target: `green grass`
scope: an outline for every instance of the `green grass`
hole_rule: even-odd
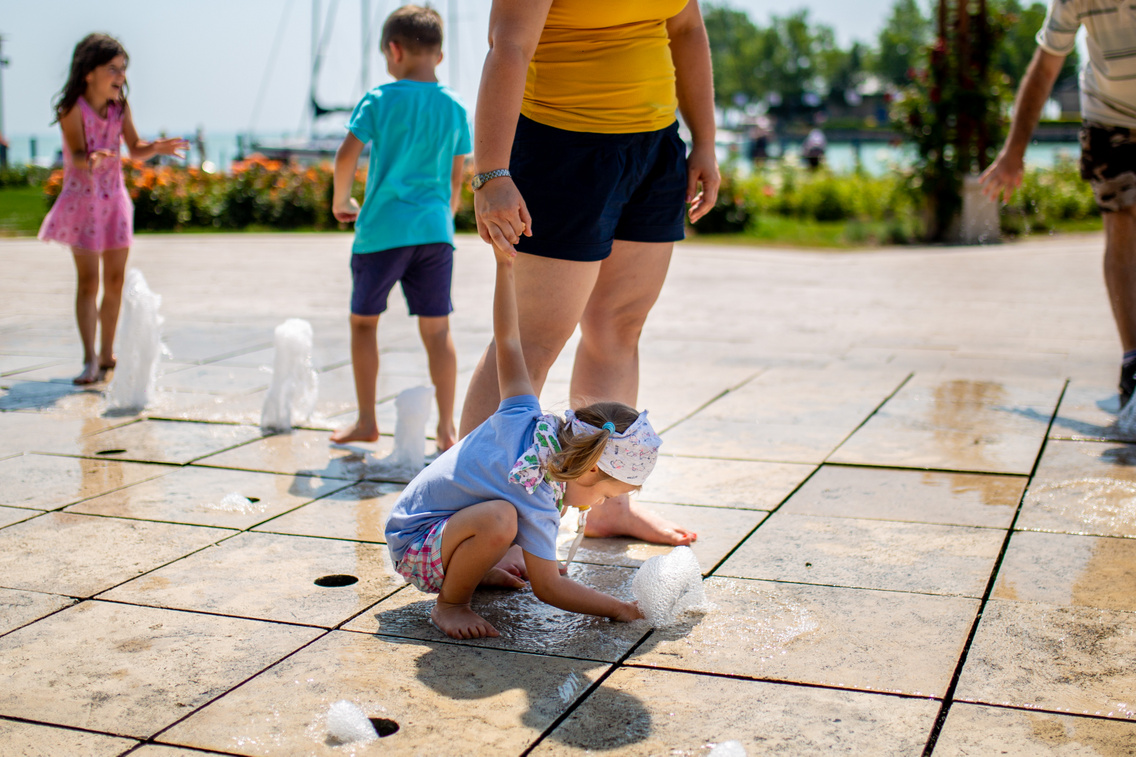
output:
[[[36,234],[47,211],[42,187],[34,186],[0,188],[0,236],[24,236]]]

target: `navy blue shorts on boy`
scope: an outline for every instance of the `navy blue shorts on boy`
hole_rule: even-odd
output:
[[[516,247],[521,252],[563,260],[596,261],[610,256],[613,240],[655,243],[679,241],[684,238],[685,197],[687,188],[686,147],[678,135],[678,123],[657,131],[622,134],[575,132],[551,127],[520,116],[510,159],[510,173],[532,217],[533,237],[522,236]]]
[[[351,314],[363,316],[376,316],[385,312],[390,291],[396,282],[400,282],[411,316],[440,317],[452,313],[451,286],[454,247],[448,243],[433,243],[390,249],[372,253],[356,253],[351,256],[353,287],[351,302]]]

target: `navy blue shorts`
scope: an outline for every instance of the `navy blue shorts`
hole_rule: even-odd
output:
[[[520,116],[510,159],[510,172],[532,217],[533,237],[522,236],[516,247],[521,252],[552,258],[580,261],[599,261],[610,255],[614,239],[635,242],[673,242],[684,238],[685,197],[687,188],[686,147],[679,137],[677,123],[657,131],[626,134],[606,134],[567,131],[542,124]]]
[[[386,310],[389,293],[396,282],[400,282],[411,315],[431,317],[445,316],[452,312],[451,287],[454,247],[448,243],[433,243],[389,249],[373,253],[356,253],[351,256],[353,287],[351,302],[351,314],[363,316],[378,316]]]

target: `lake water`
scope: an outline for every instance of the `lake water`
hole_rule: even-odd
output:
[[[858,149],[860,161],[865,171],[874,175],[881,175],[896,168],[910,165],[915,155],[914,147],[904,145],[895,146],[884,143],[862,143]],[[19,166],[32,160],[32,140],[35,139],[35,162],[41,165],[50,165],[61,148],[61,138],[58,132],[47,132],[35,135],[14,135],[10,138],[9,161]],[[1026,154],[1027,167],[1050,167],[1059,158],[1078,159],[1080,146],[1075,142],[1063,143],[1037,143],[1029,147]],[[238,156],[237,137],[235,133],[207,134],[205,138],[205,158],[223,170]],[[855,168],[857,148],[850,143],[835,142],[828,145],[826,162],[834,172],[847,172]],[[734,158],[743,172],[749,167],[744,159],[744,146],[739,144],[719,144],[718,157],[723,164]],[[788,145],[786,159],[799,161],[799,145]],[[196,147],[190,147],[189,160],[196,165],[198,160]],[[277,140],[287,135],[265,134],[257,137],[268,140]],[[192,142],[193,133],[182,134]]]

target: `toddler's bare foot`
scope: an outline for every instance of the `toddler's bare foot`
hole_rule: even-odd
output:
[[[515,574],[497,567],[492,567],[482,579],[479,585],[485,587],[490,587],[516,589],[520,589],[525,587],[526,583]]]
[[[436,627],[451,638],[460,639],[495,637],[499,636],[498,631],[489,623],[473,611],[468,604],[453,604],[445,602],[439,598],[431,612],[431,619]]]
[[[659,544],[675,546],[684,546],[693,543],[697,538],[697,534],[679,526],[660,516],[631,502],[625,494],[618,497],[608,499],[590,511],[585,531],[586,535],[592,537],[622,536]]]
[[[436,431],[436,445],[439,452],[444,452],[454,446],[457,440],[456,435],[456,430],[451,422],[447,426],[440,423]]]
[[[334,432],[330,437],[330,441],[337,444],[344,444],[352,442],[376,442],[379,438],[379,430],[377,424],[370,423],[356,422],[355,424],[340,429]]]
[[[82,372],[72,380],[74,385],[87,385],[103,381],[105,371],[100,367],[96,361],[91,361],[84,364],[84,368]]]

